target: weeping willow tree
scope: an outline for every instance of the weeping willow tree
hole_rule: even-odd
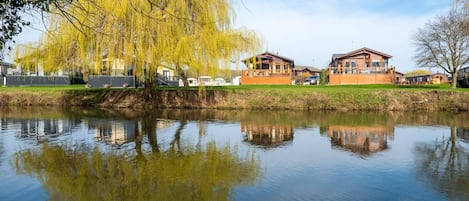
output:
[[[241,185],[254,185],[259,176],[260,170],[259,164],[253,155],[244,159],[237,154],[238,152],[230,147],[218,148],[214,143],[210,143],[204,150],[186,149],[181,152],[172,152],[154,153],[146,155],[144,160],[133,160],[112,152],[102,153],[97,149],[87,150],[86,146],[79,146],[72,149],[64,147],[56,147],[48,145],[43,145],[39,149],[27,150],[16,154],[14,164],[19,174],[26,174],[36,176],[49,194],[49,200],[175,200],[232,200],[231,193],[234,187]]]
[[[255,33],[249,30],[232,28],[234,13],[231,0],[81,0],[69,1],[64,5],[57,5],[48,16],[49,31],[42,36],[39,43],[26,48],[18,47],[16,58],[26,58],[31,55],[36,55],[45,72],[68,71],[80,71],[86,74],[98,74],[108,71],[111,66],[117,63],[125,66],[123,72],[128,72],[148,84],[154,84],[158,67],[168,67],[174,69],[182,78],[187,86],[187,72],[194,72],[200,75],[215,75],[221,68],[231,68],[231,60],[239,60],[242,54],[255,52],[261,44]],[[27,58],[22,62],[28,62]]]

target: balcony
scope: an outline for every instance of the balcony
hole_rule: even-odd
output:
[[[285,70],[284,72],[277,70],[278,71],[266,70],[243,70],[242,72],[242,76],[245,77],[291,77],[292,74],[290,68],[289,70]]]

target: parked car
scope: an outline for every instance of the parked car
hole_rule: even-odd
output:
[[[306,78],[303,83],[303,85],[318,85],[320,81],[320,77],[318,76],[311,76],[307,78]]]

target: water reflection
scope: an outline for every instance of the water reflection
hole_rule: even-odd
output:
[[[260,124],[245,122],[241,122],[241,130],[244,136],[244,140],[256,145],[262,146],[264,148],[270,148],[279,146],[289,141],[293,141],[293,127],[290,125],[278,125]]]
[[[92,134],[96,142],[118,147],[119,149],[100,148],[92,143],[72,144],[48,141],[36,147],[29,147],[15,154],[12,163],[17,173],[37,177],[49,194],[49,200],[232,200],[231,192],[234,187],[255,184],[260,175],[260,166],[255,153],[247,150],[242,154],[235,148],[227,144],[221,146],[212,141],[195,145],[191,142],[181,142],[181,138],[188,121],[181,118],[176,125],[172,120],[159,119],[157,113],[145,111],[136,116],[125,114],[116,119],[107,119],[105,113],[87,111],[88,115],[83,117],[83,124],[87,125],[88,133]],[[11,119],[3,118],[6,125],[19,125],[19,131],[35,137],[38,132],[47,135],[54,133],[62,133],[63,121],[59,119],[47,120],[38,120],[22,119],[18,117]],[[157,132],[159,128],[176,127],[169,149],[161,149],[157,140]],[[199,121],[199,135],[205,135],[208,125],[203,121]],[[46,122],[56,122],[55,126],[46,126]],[[145,151],[145,145],[150,145],[151,151]],[[16,136],[21,139],[22,135]]]
[[[416,147],[416,153],[418,172],[422,176],[421,178],[428,182],[437,190],[446,194],[450,200],[467,200],[469,197],[469,153],[468,151],[469,145],[465,139],[467,136],[467,130],[463,128],[458,128],[451,125],[451,134],[448,138],[437,139],[431,143],[419,143]]]
[[[97,149],[84,146],[74,148],[59,146],[42,145],[40,148],[21,151],[15,155],[15,167],[20,174],[26,174],[37,177],[49,192],[49,200],[231,200],[230,192],[232,188],[239,185],[252,185],[259,176],[259,163],[253,158],[243,159],[236,155],[237,151],[226,147],[217,147],[213,142],[203,150],[187,149],[181,153],[173,152],[156,153],[145,155],[145,160],[139,160],[131,163],[131,159],[112,151],[103,153]]]
[[[60,119],[40,119],[42,120],[34,119],[22,119],[20,120],[13,121],[13,124],[17,123],[20,124],[20,130],[18,134],[20,138],[46,138],[55,137],[71,132],[73,128],[77,127],[81,122],[80,120],[76,121],[72,121]]]
[[[469,142],[469,129],[467,128],[457,128],[457,137],[467,142]]]
[[[332,146],[338,147],[343,149],[363,156],[367,156],[374,153],[388,149],[388,139],[394,139],[394,127],[374,126],[376,127],[358,126],[342,126],[338,125],[336,126],[329,126],[326,131],[327,135],[330,137]]]
[[[46,109],[8,109],[6,113],[0,109],[0,155],[8,161],[16,173],[37,178],[48,195],[49,200],[264,200],[416,200],[431,200],[442,193],[444,198],[455,200],[464,200],[468,198],[469,169],[468,114],[427,113],[423,114],[348,112],[350,113],[281,111],[166,110],[144,111],[122,110],[95,110],[83,109],[67,111],[57,111]],[[39,137],[46,139],[58,138],[61,140],[45,140],[40,143],[24,143]],[[18,150],[11,151],[11,144],[22,144]],[[349,157],[350,153],[361,157]],[[372,156],[365,161],[360,158]],[[71,142],[81,137],[86,139]],[[0,168],[9,163],[0,163]]]

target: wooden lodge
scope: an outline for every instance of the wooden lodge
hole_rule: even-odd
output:
[[[436,73],[434,74],[419,75],[411,76],[407,76],[406,79],[406,83],[412,85],[417,85],[436,84],[449,83],[449,80],[448,75],[441,73]]]
[[[333,54],[332,59],[328,67],[329,85],[362,84],[394,84],[396,76],[394,67],[389,67],[389,60],[393,56],[365,47],[345,54]]]
[[[279,55],[268,52],[264,53],[241,61],[247,66],[247,70],[243,70],[241,76],[241,84],[245,85],[266,84],[291,84],[292,80],[292,70],[295,66],[293,60]]]

